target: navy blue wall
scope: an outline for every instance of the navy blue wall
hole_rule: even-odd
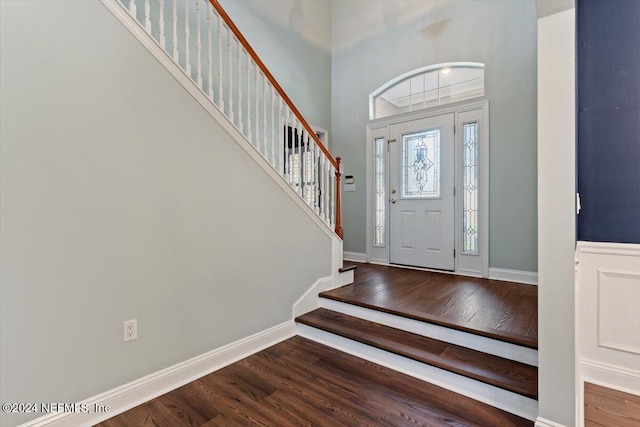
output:
[[[582,208],[578,217],[578,240],[611,242],[640,243],[640,0],[577,0],[577,58],[578,106],[577,179]]]

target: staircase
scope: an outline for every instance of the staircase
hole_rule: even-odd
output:
[[[332,271],[337,272],[327,282],[318,284],[323,290],[353,282],[353,268],[341,269],[342,241],[340,180],[342,162],[332,156],[216,0],[101,0],[106,7],[128,28],[184,87],[238,142],[254,159],[332,238]],[[329,292],[320,292],[320,307],[295,318],[299,335],[388,367],[495,407],[497,412],[505,411],[517,416],[517,425],[528,425],[537,417],[537,351],[531,343],[466,330],[458,325],[440,322],[436,319],[416,319],[401,312],[390,312],[337,299]],[[477,406],[479,419],[505,419],[488,414],[486,405]],[[318,307],[315,291],[314,298],[302,298],[304,308]]]
[[[320,224],[325,226],[342,240],[343,234],[341,223],[341,159],[333,157],[269,71],[217,0],[100,0],[112,12],[194,97],[282,187],[295,196],[297,201]]]
[[[296,318],[298,333],[304,337],[437,385],[531,421],[535,420],[538,412],[537,367],[537,343],[507,334],[491,334],[486,331],[475,331],[458,324],[440,319],[418,318],[414,315],[361,303],[355,298],[343,298],[338,291],[321,292],[319,308]],[[352,286],[357,295],[358,282]]]

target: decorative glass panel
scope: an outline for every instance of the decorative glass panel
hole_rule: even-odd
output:
[[[440,129],[434,129],[426,131],[405,135],[403,136],[402,195],[403,198],[435,198],[440,197]]]
[[[375,91],[370,96],[370,119],[377,119],[413,111],[484,96],[484,65],[477,63],[458,63],[454,64],[439,64],[420,68],[392,80]]]
[[[464,124],[463,129],[463,226],[463,252],[467,253],[478,254],[478,139],[477,135],[478,131],[478,122]]]
[[[374,246],[384,246],[386,200],[385,189],[385,162],[386,142],[384,138],[375,139],[374,179],[374,217]]]

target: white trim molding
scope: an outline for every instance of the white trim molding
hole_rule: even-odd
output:
[[[538,285],[538,273],[536,272],[524,271],[489,267],[489,278],[495,280],[500,280],[520,283],[534,285]]]
[[[336,287],[340,286],[340,280],[337,286],[333,276],[329,276],[317,280],[293,305],[292,314],[294,319],[297,317],[312,311],[320,307],[320,300],[319,293],[330,290]]]
[[[61,427],[85,425],[94,425],[177,388],[220,369],[296,335],[296,326],[292,319],[288,321],[211,351],[179,363],[98,395],[89,398],[79,403],[92,408],[96,405],[106,406],[110,408],[109,412],[95,413],[51,413],[20,425],[20,427]]]
[[[581,384],[587,382],[631,394],[640,396],[640,371],[633,370],[619,367],[610,364],[602,363],[590,360],[582,359],[580,362]]]
[[[365,253],[351,252],[345,251],[343,255],[344,260],[349,261],[366,263],[367,261],[367,257]]]
[[[538,416],[535,423],[535,427],[568,427],[564,425],[559,423],[539,417]]]

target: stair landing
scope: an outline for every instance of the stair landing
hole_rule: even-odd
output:
[[[358,266],[353,284],[322,293],[320,297],[381,311],[478,335],[535,349],[538,347],[537,324],[537,286],[410,269],[372,264],[354,263]]]

